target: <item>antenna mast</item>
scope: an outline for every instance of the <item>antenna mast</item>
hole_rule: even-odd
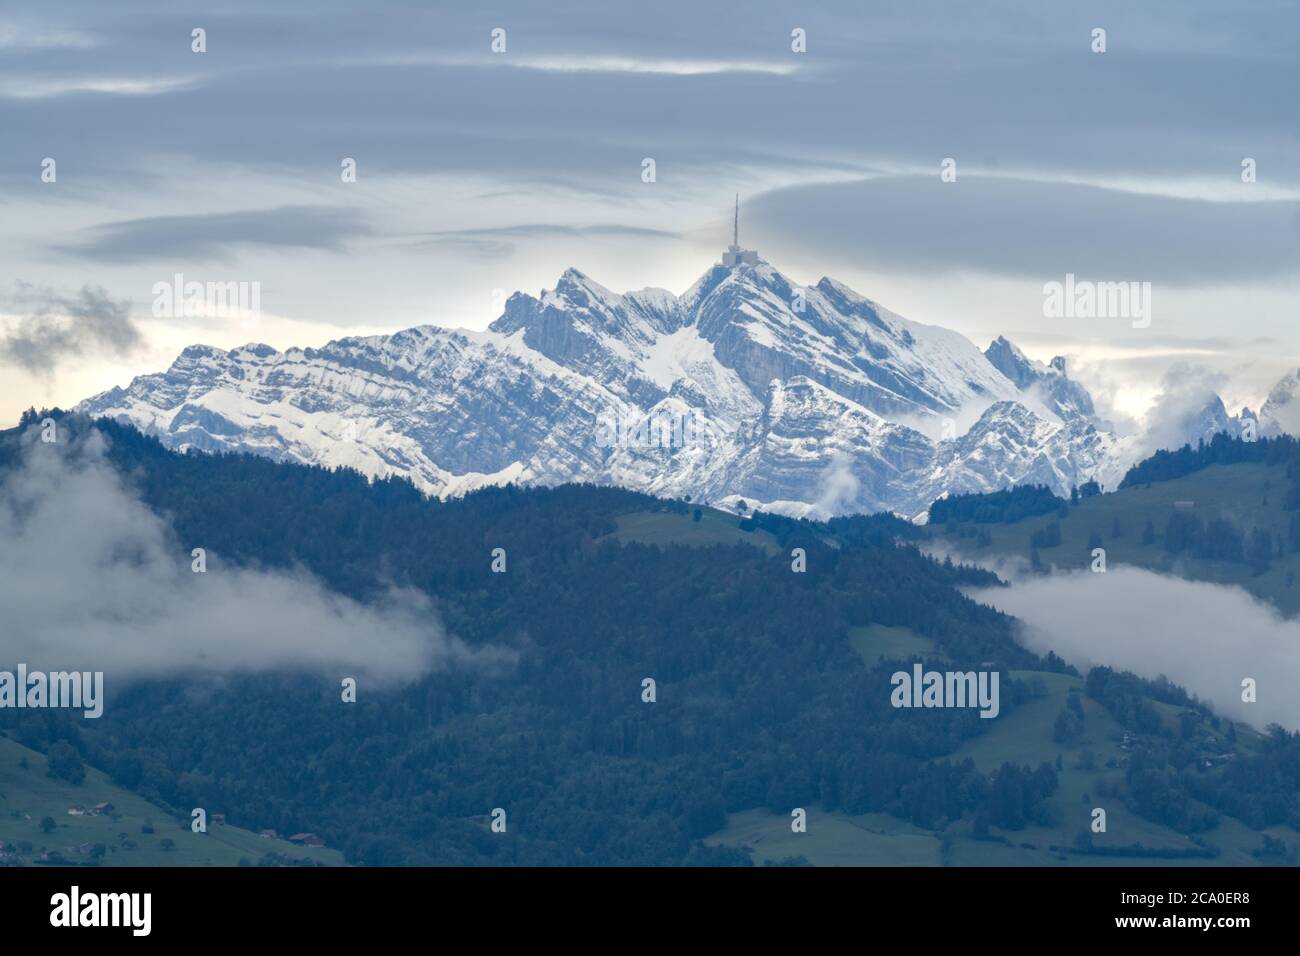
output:
[[[723,254],[720,265],[727,268],[731,268],[742,265],[753,265],[759,262],[757,251],[742,249],[739,244],[739,196],[738,191],[735,196],[735,203],[733,217],[733,242]]]

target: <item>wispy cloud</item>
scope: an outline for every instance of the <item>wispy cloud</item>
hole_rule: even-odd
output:
[[[174,92],[188,88],[197,82],[196,77],[150,78],[106,77],[27,77],[7,79],[0,76],[0,98],[15,99],[40,99],[84,93],[124,96],[146,96]]]
[[[790,75],[799,71],[799,66],[791,62],[750,60],[653,58],[629,56],[568,55],[564,56],[518,56],[500,60],[503,66],[515,68],[556,72],[639,73],[684,76],[728,74],[746,74]],[[463,60],[454,61],[461,64],[478,61]]]
[[[87,33],[66,29],[26,26],[9,23],[0,24],[0,50],[12,52],[27,51],[62,50],[87,50],[97,45],[95,38]]]

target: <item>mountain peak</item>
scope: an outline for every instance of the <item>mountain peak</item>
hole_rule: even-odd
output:
[[[254,342],[250,342],[231,351],[238,353],[247,353],[262,358],[277,354],[277,351],[271,346],[264,343]]]
[[[1028,358],[1019,347],[1000,334],[987,348],[984,353],[989,362],[1022,390],[1032,385],[1042,377],[1046,370],[1042,365]]]
[[[225,350],[219,349],[215,347],[200,343],[187,346],[179,354],[178,358],[189,359],[199,359],[213,357],[225,354]]]
[[[1082,419],[1096,425],[1105,425],[1109,431],[1111,426],[1096,419],[1095,407],[1089,392],[1067,376],[1066,359],[1062,356],[1055,356],[1048,365],[1029,358],[1015,345],[1003,336],[998,336],[985,351],[985,356],[994,367],[1014,383],[1019,390],[1041,401],[1044,408],[1064,421]]]
[[[556,284],[553,294],[576,299],[578,304],[587,305],[593,298],[604,305],[617,305],[622,297],[592,279],[580,270],[570,267],[563,272]],[[543,303],[548,302],[545,292],[542,297]]]
[[[575,267],[568,267],[562,273],[557,282],[556,289],[567,286],[600,285],[592,280],[588,275]]]

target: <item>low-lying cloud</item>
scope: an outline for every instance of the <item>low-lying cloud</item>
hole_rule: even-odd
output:
[[[852,470],[853,458],[839,449],[833,451],[826,468],[820,477],[821,485],[818,498],[814,506],[813,514],[829,517],[853,506],[858,500],[861,483]]]
[[[130,300],[115,300],[101,287],[87,285],[74,295],[63,295],[51,289],[19,281],[1,303],[22,316],[16,324],[5,330],[0,340],[0,359],[9,361],[30,372],[48,374],[66,359],[94,352],[106,352],[113,355],[126,356],[141,346],[144,337],[130,318]]]
[[[0,640],[0,669],[25,663],[36,669],[103,670],[110,685],[132,678],[190,674],[223,674],[275,670],[306,670],[328,674],[336,683],[348,675],[390,685],[412,681],[435,668],[502,661],[503,653],[473,650],[445,633],[426,596],[413,590],[392,590],[379,605],[365,605],[332,592],[309,573],[234,567],[209,554],[206,574],[192,572],[190,550],[203,542],[176,542],[168,526],[131,491],[105,457],[106,439],[93,429],[85,437],[43,445],[34,428],[27,434],[22,462],[0,482],[0,607],[5,608]]]
[[[1218,393],[1227,383],[1227,375],[1203,367],[1180,362],[1170,368],[1163,377],[1160,393],[1144,418],[1143,452],[1148,455],[1159,449],[1178,448],[1189,441],[1195,443],[1197,437],[1206,437],[1204,430],[1222,422],[1226,415]]]
[[[1218,712],[1261,727],[1274,722],[1293,730],[1300,728],[1300,699],[1294,692],[1300,684],[1300,623],[1284,619],[1276,610],[1237,587],[1186,580],[1132,567],[1113,567],[1104,574],[1084,571],[1019,578],[1008,588],[972,589],[969,596],[1023,621],[1022,643],[1039,654],[1051,650],[1082,670],[1102,664],[1152,678],[1164,675],[1212,705]],[[1245,704],[1241,698],[1244,677],[1257,681],[1258,702]]]

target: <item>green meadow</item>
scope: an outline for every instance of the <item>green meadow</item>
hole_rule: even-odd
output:
[[[48,851],[60,854],[64,865],[91,865],[96,857],[76,849],[86,844],[104,846],[103,866],[218,866],[257,865],[268,853],[321,865],[343,865],[343,855],[334,849],[300,847],[281,839],[267,839],[240,827],[212,823],[211,814],[221,808],[209,808],[207,834],[192,833],[189,818],[180,819],[143,798],[114,785],[103,772],[87,766],[85,779],[77,785],[48,776],[46,757],[6,736],[0,736],[0,841],[16,854],[4,862],[33,864]],[[69,815],[68,810],[74,807],[92,808],[99,803],[111,803],[113,810],[107,815]],[[41,824],[46,817],[54,821],[54,829],[46,833]]]

